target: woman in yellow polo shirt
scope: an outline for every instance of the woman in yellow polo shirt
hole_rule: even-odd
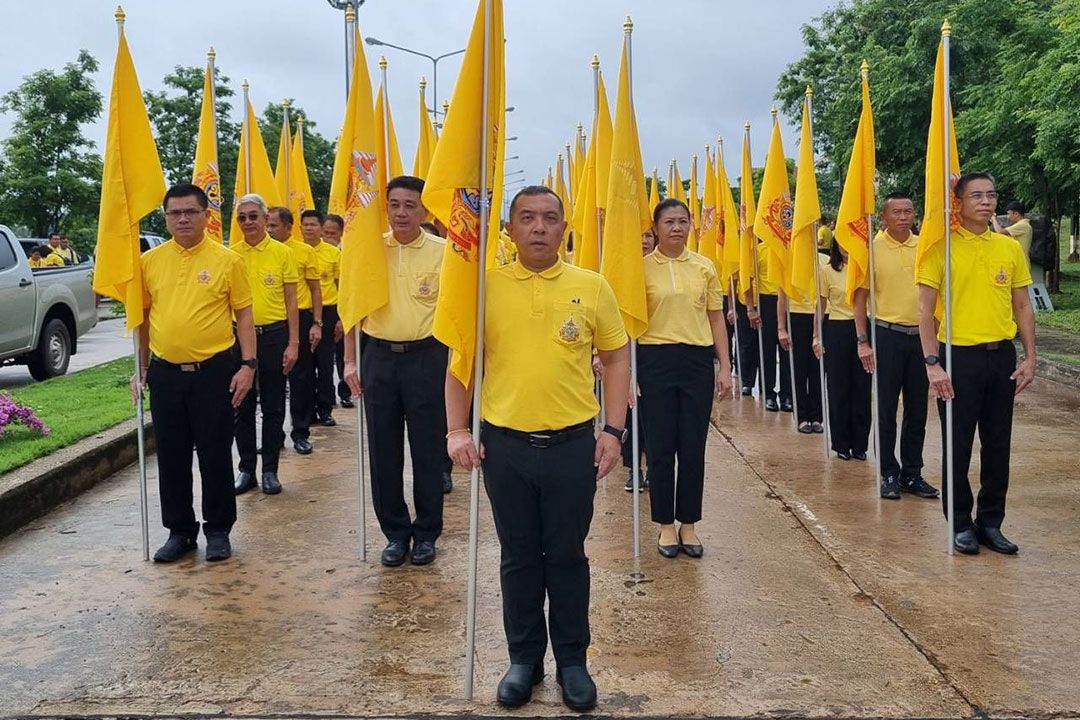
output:
[[[828,393],[831,446],[841,460],[855,459],[865,461],[870,429],[871,395],[871,376],[865,372],[858,354],[853,308],[847,301],[846,288],[846,273],[847,253],[838,243],[830,247],[829,261],[821,267],[821,295],[829,317],[823,322],[824,348],[818,333],[818,327],[814,328],[814,351],[819,359],[824,357]]]
[[[692,557],[701,557],[704,551],[695,527],[702,514],[705,445],[714,395],[724,399],[731,390],[730,362],[722,306],[723,291],[713,261],[686,248],[691,226],[690,210],[684,203],[671,197],[657,205],[653,214],[657,248],[644,258],[649,327],[638,341],[638,352],[642,418],[646,431],[648,474],[652,520],[659,525],[658,550],[664,557],[673,558],[681,551]]]

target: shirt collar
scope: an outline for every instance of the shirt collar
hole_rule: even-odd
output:
[[[421,228],[417,238],[408,243],[400,243],[396,240],[392,230],[383,234],[384,241],[387,246],[397,246],[412,249],[419,249],[425,245],[427,233]]]
[[[993,231],[988,227],[984,232],[977,234],[973,233],[961,226],[957,226],[953,231],[961,238],[967,240],[975,240],[975,239],[990,240]]]
[[[525,267],[519,259],[514,262],[512,266],[515,278],[519,280],[526,280],[532,278],[539,277],[545,279],[552,279],[560,275],[564,268],[563,260],[560,256],[552,266],[538,273],[532,271]]]
[[[205,237],[191,248],[186,248],[173,239],[171,241],[176,251],[181,254],[192,256],[202,251],[209,241]]]
[[[654,261],[661,264],[665,264],[671,262],[683,262],[689,259],[690,252],[685,246],[680,255],[674,258],[670,258],[659,250],[659,248],[654,249],[650,254]]]
[[[917,246],[918,238],[913,232],[910,232],[906,240],[902,242],[896,240],[887,230],[882,229],[881,234],[890,245],[897,246],[903,246],[912,247]]]
[[[267,233],[260,242],[253,246],[251,245],[242,237],[238,246],[243,252],[252,251],[257,251],[261,252],[267,249],[270,242],[276,242]]]

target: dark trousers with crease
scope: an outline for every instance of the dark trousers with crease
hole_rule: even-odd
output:
[[[660,524],[695,523],[701,519],[704,478],[704,453],[715,389],[714,350],[713,346],[670,345],[639,345],[639,379],[642,395],[640,399],[647,439],[648,475],[652,521]]]
[[[262,409],[261,455],[263,472],[277,472],[280,452],[284,439],[285,393],[286,377],[282,370],[283,355],[288,341],[288,329],[284,323],[256,334],[258,364],[252,389],[245,397],[235,414],[234,431],[239,458],[238,470],[255,474],[259,452],[256,443],[256,404]]]
[[[792,343],[791,355],[793,359],[795,380],[795,396],[798,412],[798,422],[822,422],[823,416],[819,362],[813,351],[814,314],[791,312],[790,317],[789,337]]]
[[[884,477],[897,476],[915,478],[921,476],[927,415],[929,384],[919,335],[910,335],[880,326],[876,328],[877,351],[876,356],[878,379],[878,416],[882,473]],[[897,413],[901,396],[903,400],[903,415],[900,433],[900,461],[896,457]]]
[[[172,532],[191,538],[197,537],[199,526],[193,507],[193,451],[197,454],[202,492],[202,512],[205,532],[229,532],[236,519],[236,502],[233,488],[232,447],[233,411],[229,386],[236,369],[236,362],[231,352],[226,351],[202,363],[198,371],[188,372],[152,359],[147,373],[158,468],[158,478],[163,526]]]
[[[334,407],[334,364],[335,344],[333,336],[335,328],[339,318],[337,305],[323,305],[323,323],[324,331],[322,339],[314,354],[314,414],[316,418],[324,418],[331,415]]]
[[[581,434],[549,448],[533,448],[527,440],[511,437],[485,424],[481,437],[485,448],[483,476],[501,549],[500,574],[504,627],[512,664],[535,664],[543,661],[549,636],[558,667],[584,666],[590,641],[589,612],[590,585],[589,562],[584,548],[593,514],[593,503],[597,478],[593,460],[596,442],[591,433]],[[545,628],[544,603],[548,601],[548,622]]]
[[[308,439],[310,435],[310,427],[314,411],[314,358],[309,340],[310,331],[313,325],[314,318],[312,309],[300,309],[299,314],[299,341],[298,359],[288,377],[289,393],[289,405],[292,429],[290,435],[292,440]]]
[[[857,353],[855,320],[839,320],[831,319],[825,321],[823,329],[825,350],[824,359],[829,397],[829,414],[832,449],[836,452],[867,452],[871,422],[871,376],[865,372]]]
[[[374,509],[384,535],[391,541],[435,541],[443,531],[443,505],[442,474],[444,470],[446,441],[445,382],[448,353],[446,346],[436,342],[404,352],[394,352],[376,339],[368,338],[364,343],[361,355],[361,373],[370,458],[371,489]],[[412,462],[415,520],[411,518],[404,494],[404,439],[407,431]]]
[[[758,343],[758,331],[750,326],[746,307],[741,301],[736,301],[736,320],[738,327],[738,342],[737,346],[738,358],[737,367],[742,388],[752,388],[756,385],[759,366]]]
[[[779,353],[779,399],[783,401],[791,398],[789,354],[779,349],[777,317],[777,296],[761,294],[759,307],[762,323],[762,351],[764,363],[765,398],[777,399],[777,356]],[[759,369],[759,360],[757,331],[751,329],[745,311],[745,307],[740,304],[741,311],[740,322],[746,323],[740,329],[744,352],[740,357],[746,364],[744,386],[753,385]]]
[[[344,337],[333,345],[334,364],[339,379],[337,383],[337,390],[338,396],[341,400],[346,401],[352,399],[351,391],[344,379]]]
[[[1004,518],[1009,479],[1012,423],[1016,383],[1010,376],[1016,370],[1017,358],[1016,350],[1011,340],[1002,340],[994,350],[952,346],[952,368],[948,368],[954,391],[953,416],[954,529],[958,532],[972,528],[972,510],[976,510],[974,523],[985,528],[1000,528]],[[968,475],[976,430],[980,441],[980,487],[976,506]],[[945,403],[939,400],[938,406],[944,448],[945,444]],[[948,501],[947,488],[942,488],[943,510],[947,514]],[[939,356],[945,363],[945,346],[940,345]],[[947,460],[943,459],[943,478],[946,474]]]

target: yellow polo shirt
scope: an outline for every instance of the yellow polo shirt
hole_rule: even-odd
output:
[[[699,254],[685,249],[677,258],[670,258],[656,249],[644,258],[646,294],[649,320],[647,331],[637,340],[642,345],[681,344],[701,346],[713,346],[713,339],[707,311],[723,310],[723,288],[719,281],[713,262]]]
[[[283,244],[292,252],[297,268],[298,279],[297,286],[297,297],[298,309],[313,309],[313,297],[307,281],[318,281],[320,277],[318,262],[313,248],[301,240],[291,238]]]
[[[328,305],[338,305],[338,281],[340,277],[340,263],[341,249],[325,241],[320,240],[319,244],[312,247],[318,262],[321,295],[324,307]]]
[[[1033,234],[1033,230],[1029,220],[1025,217],[1003,229],[1003,233],[1012,237],[1020,244],[1025,259],[1029,257]]]
[[[64,267],[65,265],[64,259],[54,252],[45,257],[41,261],[41,267]]]
[[[230,249],[242,258],[246,267],[251,288],[253,301],[252,306],[255,325],[264,325],[286,320],[285,285],[290,283],[295,285],[298,281],[296,261],[291,251],[283,244],[266,235],[261,242],[253,246],[249,244],[242,238],[230,245]]]
[[[58,247],[54,249],[54,253],[59,255],[63,264],[72,263],[70,264],[75,264],[75,254],[72,248],[66,248]]]
[[[1030,285],[1032,280],[1029,268],[1020,246],[1012,237],[987,230],[978,236],[961,227],[954,230],[952,236],[952,342],[959,347],[1013,339],[1017,331],[1012,305],[1012,290]],[[944,242],[939,242],[926,257],[917,277],[918,284],[939,289],[937,317],[943,317],[945,260]],[[939,341],[945,342],[945,328],[942,320],[938,335]]]
[[[399,243],[390,231],[383,235],[389,285],[389,302],[366,317],[363,322],[364,333],[372,337],[394,342],[410,342],[431,336],[445,242],[440,238],[421,230],[417,238],[406,244]]]
[[[764,243],[759,242],[757,247],[758,265],[759,293],[763,295],[777,295],[778,291],[778,284],[772,281],[768,275],[768,271],[769,251]]]
[[[251,306],[253,300],[247,272],[242,257],[217,242],[205,239],[189,250],[172,240],[150,250],[141,256],[143,302],[149,305],[149,346],[154,355],[173,363],[200,362],[234,346],[233,322],[234,311]]]
[[[890,323],[911,326],[917,326],[919,320],[918,303],[918,290],[915,280],[915,259],[919,237],[913,233],[903,242],[898,242],[884,229],[876,235],[873,241],[874,262],[875,306],[876,319]],[[869,280],[862,287],[869,288]]]
[[[597,273],[567,264],[560,259],[550,268],[537,274],[527,269],[519,261],[486,271],[485,373],[482,390],[482,417],[491,424],[527,432],[558,429],[591,420],[599,413],[591,364],[593,350],[610,351],[623,347],[628,341],[614,293],[604,278]]]
[[[832,247],[834,236],[833,230],[827,225],[823,224],[818,227],[818,248],[828,249]]]
[[[827,299],[826,309],[830,320],[854,320],[853,308],[846,300],[847,266],[843,266],[840,271],[834,270],[826,258],[822,257],[820,277],[821,281],[821,296]]]
[[[29,257],[28,262],[31,268],[39,268],[44,266],[44,261],[40,257],[38,258]]]

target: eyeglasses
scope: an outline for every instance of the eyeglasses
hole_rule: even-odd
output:
[[[262,216],[258,213],[238,213],[236,217],[239,223],[251,221],[252,222],[259,220],[258,219]]]
[[[995,191],[989,191],[987,192],[973,192],[966,195],[966,198],[971,199],[977,202],[981,202],[983,200],[998,200],[999,194]]]
[[[182,218],[191,219],[206,212],[204,209],[195,209],[187,208],[189,209],[171,210],[165,212],[166,217],[174,220]]]

